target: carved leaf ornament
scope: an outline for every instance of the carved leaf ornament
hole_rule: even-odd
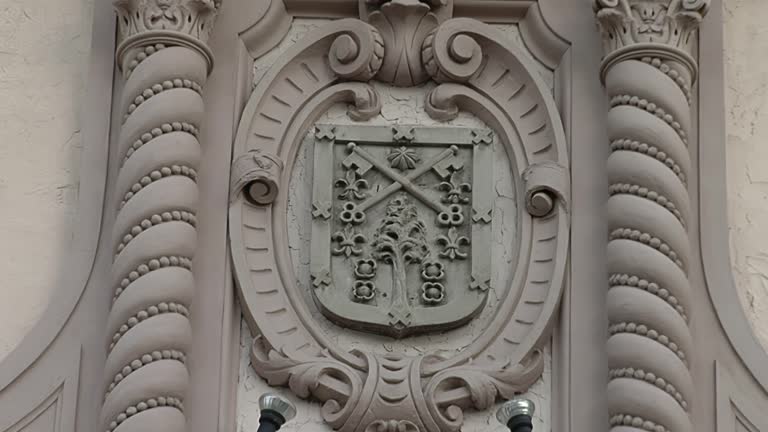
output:
[[[466,409],[485,410],[527,388],[540,377],[544,366],[541,352],[562,291],[568,247],[568,160],[562,126],[550,91],[518,48],[491,27],[471,19],[447,19],[445,2],[396,0],[365,3],[372,16],[337,20],[307,34],[276,61],[254,91],[243,115],[235,146],[236,157],[256,150],[263,159],[277,161],[268,173],[278,183],[274,201],[260,203],[235,190],[230,209],[230,237],[234,267],[246,320],[256,337],[251,352],[252,367],[272,385],[289,387],[298,397],[320,401],[324,420],[334,429],[346,432],[458,432]],[[343,332],[350,328],[398,338],[463,326],[485,308],[488,294],[495,289],[499,297],[492,316],[481,333],[470,345],[454,356],[382,354],[344,350],[321,329],[311,311],[318,309]],[[334,104],[348,103],[351,118],[364,121],[379,114],[382,102],[368,81],[375,78],[394,85],[412,86],[431,78],[439,83],[427,96],[426,111],[437,120],[448,121],[464,110],[483,120],[490,129],[483,131],[456,128],[394,127],[315,125],[318,118]],[[491,250],[493,218],[492,201],[494,146],[505,150],[517,188],[519,241],[514,274],[503,288],[491,284]],[[306,281],[314,301],[307,302],[296,279],[288,245],[288,184],[300,146],[309,141],[315,146],[312,203],[306,207],[312,221],[311,281]],[[525,201],[549,197],[550,208]]]

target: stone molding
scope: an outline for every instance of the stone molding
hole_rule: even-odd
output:
[[[607,122],[611,153],[607,165],[610,187],[607,208],[609,231],[608,255],[609,287],[607,297],[609,337],[606,345],[609,365],[608,404],[611,428],[617,431],[627,427],[649,430],[692,431],[691,405],[696,396],[690,368],[695,349],[689,323],[694,293],[689,278],[692,255],[688,228],[691,222],[691,200],[688,190],[688,181],[691,175],[691,158],[688,147],[692,133],[691,120],[692,87],[698,70],[691,51],[698,26],[709,7],[709,1],[596,0],[594,6],[605,44],[602,77],[611,105]]]
[[[347,18],[332,22],[306,35],[275,63],[255,89],[243,115],[235,146],[236,159],[254,149],[279,157],[284,167],[275,201],[264,206],[251,204],[242,193],[233,197],[230,212],[230,238],[234,268],[246,320],[256,337],[250,357],[255,371],[274,385],[288,386],[297,396],[321,401],[323,417],[330,426],[341,431],[376,430],[383,425],[396,424],[404,430],[457,431],[462,426],[464,409],[488,410],[498,398],[510,398],[533,383],[542,372],[541,344],[547,339],[562,290],[567,259],[569,174],[564,132],[550,92],[521,52],[490,26],[469,18],[448,19],[425,37],[421,53],[424,70],[441,84],[427,96],[427,113],[445,122],[465,110],[484,120],[507,146],[520,136],[521,146],[508,148],[516,157],[518,173],[527,172],[525,186],[530,203],[520,205],[523,236],[531,239],[522,254],[526,271],[519,275],[520,298],[504,298],[496,317],[482,337],[461,353],[451,358],[386,356],[344,351],[316,328],[295,282],[285,231],[288,181],[297,149],[318,116],[334,103],[350,102],[352,115],[364,120],[379,113],[379,95],[366,81],[380,75],[387,61],[387,49],[398,49],[397,42],[380,36],[381,32],[361,19]],[[393,84],[414,84],[413,75],[400,83],[397,73],[389,76]],[[403,400],[391,401],[392,394],[407,394]],[[557,173],[554,181],[540,172]]]

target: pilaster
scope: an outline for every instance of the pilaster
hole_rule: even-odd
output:
[[[101,423],[104,430],[137,431],[159,430],[186,431],[187,423],[183,406],[189,382],[186,358],[192,339],[189,309],[194,301],[195,285],[192,264],[197,247],[198,170],[202,156],[198,132],[205,113],[202,91],[213,64],[213,57],[206,43],[221,3],[217,0],[117,0],[114,4],[118,14],[121,39],[116,56],[125,80],[118,108],[123,116],[116,148],[120,166],[114,192],[118,198],[114,210],[112,284],[106,288],[115,291],[107,325],[108,344]]]
[[[709,0],[596,0],[593,6],[602,31],[605,53],[600,75],[611,103],[607,123],[611,154],[607,162],[610,196],[607,206],[609,230],[608,254],[609,286],[607,297],[609,336],[606,344],[609,365],[608,406],[612,431],[645,430],[655,432],[692,430],[691,405],[696,396],[691,371],[693,342],[688,320],[694,294],[689,278],[691,263],[691,242],[688,226],[691,216],[691,200],[687,184],[691,171],[691,158],[688,147],[691,130],[692,87],[697,75],[697,64],[692,52],[698,27],[709,8]]]

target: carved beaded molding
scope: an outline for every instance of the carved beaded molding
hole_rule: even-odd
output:
[[[126,78],[119,107],[124,115],[117,146],[121,164],[114,190],[118,198],[113,236],[112,288],[115,292],[107,323],[108,343],[101,425],[105,430],[186,430],[183,405],[190,379],[185,360],[192,341],[189,308],[193,301],[195,283],[192,272],[192,261],[197,245],[198,170],[202,152],[198,137],[198,127],[204,114],[202,91],[213,57],[205,44],[221,2],[209,0],[116,0],[115,6],[123,39],[117,53]]]
[[[339,19],[309,33],[275,62],[253,92],[242,118],[235,145],[230,214],[230,240],[236,278],[246,320],[255,337],[250,358],[255,371],[272,385],[288,386],[296,395],[321,401],[323,418],[332,428],[343,431],[399,430],[441,432],[460,430],[465,409],[488,410],[498,398],[509,399],[535,382],[544,370],[540,344],[545,343],[562,291],[568,251],[570,177],[565,138],[557,108],[549,90],[524,55],[492,27],[470,18],[450,18],[453,2],[398,0],[361,3],[362,19]],[[316,125],[316,120],[335,103],[349,103],[351,118],[364,121],[379,114],[381,103],[371,78],[400,86],[413,86],[432,78],[440,84],[426,96],[426,112],[437,120],[448,121],[464,110],[482,119],[493,131],[475,131],[465,145],[483,147],[497,141],[506,148],[520,199],[517,205],[521,237],[514,279],[509,282],[520,294],[502,296],[494,318],[476,341],[454,357],[383,355],[342,349],[318,328],[296,282],[287,239],[288,187],[299,147],[310,131],[315,142],[329,145],[338,140],[348,147],[352,167],[381,164],[366,151],[366,143],[346,142],[332,126]],[[395,173],[416,167],[418,156],[409,149],[429,135],[449,133],[404,127],[371,129],[370,134],[387,134],[394,146],[385,166],[376,168],[409,189],[410,180]],[[360,283],[353,299],[365,303],[376,295],[370,276],[378,264],[366,261],[355,268]],[[460,234],[445,231],[446,260],[461,258]],[[423,290],[424,307],[438,307],[444,299],[435,281]],[[346,186],[352,200],[364,185],[355,173],[340,177],[338,184]],[[349,240],[339,254],[355,254],[357,234],[339,232],[339,241]],[[331,218],[332,209],[320,201],[313,203],[312,212],[319,222]],[[332,276],[319,271],[309,285],[322,288]],[[490,286],[479,279],[470,285],[480,299]],[[408,212],[409,204],[392,200],[392,222],[400,209]],[[479,227],[489,222],[481,210],[469,216]],[[442,269],[424,269],[424,278],[439,280]],[[458,154],[457,144],[445,149],[441,158]],[[349,208],[349,227],[354,226],[356,212]],[[461,195],[460,183],[446,185]]]
[[[639,428],[651,431],[689,431],[693,429],[688,402],[694,399],[694,386],[690,368],[693,340],[686,313],[695,294],[688,278],[691,250],[688,227],[691,203],[686,181],[691,171],[690,149],[692,86],[697,76],[697,65],[692,54],[696,30],[709,8],[709,0],[596,0],[594,6],[605,44],[602,77],[610,102],[607,125],[612,153],[608,160],[609,192],[608,208],[609,237],[608,250],[609,284],[607,308],[610,323],[607,347],[609,368],[608,405],[611,429]]]

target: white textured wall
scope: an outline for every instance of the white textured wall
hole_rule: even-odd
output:
[[[0,0],[0,276],[0,359],[11,351],[40,317],[46,306],[61,268],[62,258],[70,236],[78,189],[80,142],[79,123],[81,96],[85,83],[84,73],[90,47],[91,13],[93,0]]]
[[[768,350],[768,62],[765,57],[768,52],[768,8],[765,0],[725,0],[725,35],[727,134],[728,181],[729,191],[730,247],[735,279],[741,301],[763,346]]]

